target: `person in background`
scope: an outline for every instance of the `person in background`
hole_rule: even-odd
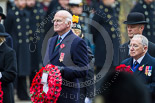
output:
[[[41,3],[41,4],[43,7],[44,12],[47,12],[50,4],[52,1],[53,0],[43,0]]]
[[[129,47],[130,41],[133,37],[135,34],[140,34],[142,35],[144,29],[146,24],[149,23],[145,20],[145,16],[141,13],[137,12],[131,12],[133,13],[129,13],[127,17],[127,20],[125,21],[124,22],[125,25],[126,23],[127,27],[128,36],[130,40],[127,42],[123,44],[119,47],[119,63],[120,63],[127,58],[129,58],[130,57],[129,52]],[[155,57],[155,44],[149,41],[148,46],[148,52],[151,56]]]
[[[85,82],[91,81],[93,80],[94,82],[94,56],[90,48],[90,43],[88,39],[86,39],[82,33],[81,29],[82,29],[80,24],[79,17],[74,15],[73,14],[73,18],[72,20],[73,24],[72,29],[73,33],[80,37],[80,38],[84,39],[87,45],[88,55],[90,66],[90,68],[89,68],[87,76],[84,78],[80,78],[79,81],[82,82],[87,83]],[[94,97],[94,84],[89,84],[88,86],[81,88],[80,89],[80,103],[92,103],[92,101]]]
[[[119,27],[118,23],[119,19],[118,20],[120,9],[120,5],[118,1],[114,0],[101,0],[98,6],[98,8],[95,13],[93,18],[91,19],[94,21],[100,24],[100,26],[95,26],[93,22],[91,25],[92,25],[90,30],[93,35],[93,41],[95,45],[95,55],[94,53],[95,59],[95,68],[96,66],[95,73],[97,74],[101,71],[104,64],[105,64],[106,56],[107,53],[105,41],[106,40],[103,40],[108,38],[103,38],[103,36],[101,35],[105,35],[109,36],[112,42],[113,48],[110,50],[113,51],[112,60],[112,65],[111,63],[107,64],[110,65],[112,69],[113,68],[118,65],[118,49],[120,45]],[[97,29],[102,30],[101,27],[103,27],[104,28],[106,32],[103,34],[100,33]],[[108,69],[107,67],[106,69]]]
[[[90,33],[89,26],[90,28],[88,21],[89,21],[88,16],[89,18],[89,13],[88,15],[87,11],[84,11],[84,6],[86,5],[84,5],[82,0],[69,0],[69,9],[72,14],[73,15],[78,16],[80,21],[81,29],[82,32],[85,39],[89,40],[90,43],[89,44],[91,51],[94,51],[93,46],[92,35]]]
[[[155,58],[149,55],[148,50],[148,39],[144,36],[140,34],[141,35],[135,34],[131,40],[130,43],[129,48],[130,46],[130,52],[129,52],[131,57],[126,59],[125,60],[121,62],[121,64],[130,65],[132,70],[137,77],[138,78],[142,80],[144,82],[148,92],[149,92],[152,100],[152,103],[155,103]]]
[[[13,48],[13,40],[10,34],[8,34],[8,36],[6,38],[6,42],[9,47]],[[3,10],[1,6],[0,7],[0,23],[1,25],[1,21],[5,19],[6,17],[4,13],[3,15]],[[5,28],[4,27],[4,29],[5,29]]]
[[[30,20],[28,15],[29,15],[27,11],[25,10],[26,4],[26,0],[15,0],[15,2],[16,6],[11,9],[8,13],[6,18],[4,22],[4,24],[6,28],[6,32],[7,32],[12,35],[13,41],[13,47],[16,52],[17,60],[17,67],[18,71],[17,80],[17,88],[16,86],[17,91],[17,95],[20,100],[30,100],[30,98],[27,91],[27,87],[26,76],[29,76],[31,72],[31,55],[29,49],[29,44],[30,40],[29,35],[29,27],[28,29],[29,24],[29,20]]]
[[[42,21],[44,17],[45,13],[43,10],[43,8],[41,4],[35,0],[26,0],[27,7],[26,8],[27,13],[28,11],[29,17],[29,25],[27,25],[27,29],[29,29],[29,30],[30,46],[29,46],[31,54],[31,68],[30,81],[30,85],[36,73],[42,65],[41,50],[43,38],[44,38],[43,33],[44,32],[43,27],[41,28],[40,24]],[[34,42],[33,40],[35,38],[37,38],[35,45],[33,42]],[[34,36],[37,35],[37,37]]]
[[[14,92],[13,83],[14,82],[17,75],[17,67],[16,54],[14,50],[8,46],[7,46],[5,37],[9,36],[5,31],[4,25],[0,24],[0,81],[2,84],[1,83],[3,94],[3,101],[1,102],[6,103],[14,103],[14,97],[13,90]]]
[[[153,0],[138,0],[136,4],[131,11],[132,12],[139,12],[143,14],[144,14],[145,18],[148,23],[146,24],[144,29],[143,31],[143,35],[147,37],[149,41],[153,42],[154,44],[155,42],[155,38],[154,40],[155,36],[155,1]]]

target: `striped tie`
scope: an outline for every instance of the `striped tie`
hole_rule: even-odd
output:
[[[54,51],[56,51],[60,44],[61,37],[59,37],[56,44]]]

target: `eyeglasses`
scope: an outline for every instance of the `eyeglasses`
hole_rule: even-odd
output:
[[[52,20],[52,23],[56,23],[55,22],[59,24],[61,24],[63,21],[59,19],[55,20]]]
[[[135,44],[131,45],[128,45],[129,48],[133,47],[134,48],[138,48],[139,46]]]

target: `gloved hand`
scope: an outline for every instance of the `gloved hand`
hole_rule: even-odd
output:
[[[65,74],[64,73],[64,67],[60,66],[57,66],[60,71],[61,75]]]

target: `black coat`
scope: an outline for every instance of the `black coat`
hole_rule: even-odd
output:
[[[44,37],[43,34],[44,30],[43,30],[44,28],[43,23],[44,25],[43,17],[44,19],[45,11],[44,13],[42,5],[38,2],[36,2],[35,6],[30,8],[31,7],[27,7],[26,9],[29,15],[29,20],[30,18],[29,24],[29,28],[28,28],[30,32],[29,31],[30,41],[30,51],[32,51],[31,54],[31,72],[35,72],[38,71],[39,67],[39,66],[41,63],[42,62],[41,53],[42,42]],[[38,39],[36,41],[36,43],[34,43],[34,38]]]
[[[133,73],[142,80],[146,85],[147,89],[150,93],[152,97],[153,103],[155,102],[155,58],[151,56],[147,53],[146,53],[144,57],[139,65],[139,66],[138,68],[143,65],[145,66],[143,67],[142,71],[138,71],[140,70],[138,69]],[[127,59],[126,59],[122,62],[121,63],[121,64],[130,65],[132,68],[133,64],[133,59],[132,57]],[[146,70],[146,66],[152,66],[152,69],[151,76],[149,76],[145,74]]]
[[[118,57],[117,58],[118,54],[118,48],[120,45],[119,38],[120,40],[119,36],[119,32],[118,28],[119,28],[118,22],[119,8],[119,4],[117,4],[115,8],[105,6],[103,3],[100,3],[99,7],[95,13],[94,14],[93,20],[101,25],[99,27],[97,27],[96,26],[92,24],[92,25],[96,27],[93,27],[91,28],[91,32],[93,35],[93,39],[95,46],[95,65],[98,67],[102,67],[105,61],[107,52],[110,52],[106,50],[106,46],[108,46],[109,45],[105,44],[105,39],[107,39],[108,38],[103,38],[102,34],[103,36],[104,35],[109,36],[112,42],[112,44],[114,52],[113,58],[113,62],[112,66],[114,66],[118,65],[117,61]],[[101,34],[97,29],[100,29],[101,26],[106,30],[104,31],[108,33],[107,34],[103,33]]]
[[[155,10],[155,4],[153,3],[148,5],[144,0],[139,0],[132,10],[130,11],[133,12],[139,12],[144,14],[145,16],[146,21],[150,22],[146,25],[145,26],[143,33],[143,35],[147,37],[149,41],[150,41],[154,43],[155,43],[155,38],[154,40],[155,36],[155,12],[154,14]]]
[[[0,47],[0,71],[2,75],[2,78],[0,80],[2,83],[2,90],[4,94],[3,97],[3,103],[14,103],[13,98],[14,98],[13,91],[13,81],[15,80],[17,73],[17,67],[16,58],[15,51],[11,48],[6,45],[6,43],[3,43]]]
[[[129,46],[128,48],[129,42],[128,42],[124,44],[119,47],[119,64],[124,60],[130,57],[129,52]],[[148,45],[148,53],[153,57],[155,57],[155,44],[151,42],[149,42]]]
[[[30,57],[29,42],[30,42],[29,33],[30,32],[28,28],[29,24],[29,22],[28,13],[24,10],[20,10],[16,7],[13,7],[12,10],[9,11],[7,15],[7,19],[6,17],[4,24],[6,29],[6,33],[7,32],[12,35],[13,41],[13,48],[15,49],[17,56],[17,61],[18,75],[21,76],[25,76],[30,74],[30,66],[31,61]]]

